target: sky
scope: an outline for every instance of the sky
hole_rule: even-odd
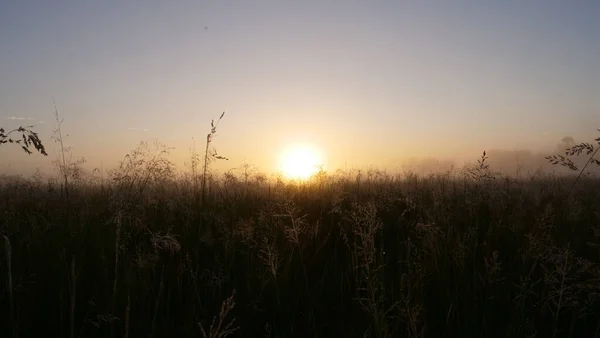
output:
[[[74,155],[87,158],[86,168],[111,168],[141,141],[159,141],[172,148],[172,160],[183,170],[193,144],[201,150],[212,120],[226,112],[213,143],[219,153],[231,159],[215,165],[225,170],[248,162],[266,172],[277,171],[280,154],[293,145],[306,144],[318,150],[325,169],[368,166],[392,170],[405,161],[422,158],[449,159],[476,159],[485,149],[552,151],[565,135],[585,142],[597,137],[600,119],[600,2],[596,1],[311,1],[109,1],[6,1],[0,1],[0,125],[7,129],[33,124],[50,152],[48,157],[25,154],[16,147],[0,146],[0,172],[51,168],[57,147],[50,138],[55,127],[53,99],[64,122],[62,127]]]

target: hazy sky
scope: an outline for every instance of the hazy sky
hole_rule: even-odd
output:
[[[245,160],[267,171],[274,170],[280,151],[295,142],[310,143],[322,150],[326,167],[375,165],[389,168],[410,157],[477,158],[483,149],[553,149],[564,135],[584,140],[596,135],[600,120],[600,1],[305,1],[0,1],[0,126],[9,127],[32,123],[52,151],[53,98],[65,122],[63,126],[75,155],[87,157],[89,167],[112,166],[142,140],[158,140],[172,147],[176,164],[187,160],[193,136],[200,149],[212,119],[227,111],[214,144],[222,155],[232,158],[223,168],[237,167]],[[51,157],[27,156],[18,149],[1,146],[0,172],[10,163],[15,168],[49,165]]]

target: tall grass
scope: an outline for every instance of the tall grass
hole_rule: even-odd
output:
[[[3,242],[5,250],[6,263],[7,281],[7,288],[9,312],[10,316],[8,317],[13,324],[12,331],[14,337],[18,336],[16,325],[14,325],[16,317],[15,316],[13,289],[12,263],[12,249],[10,241],[7,236],[3,236]]]
[[[47,183],[34,180],[19,180],[0,187],[0,230],[7,248],[0,283],[0,332],[14,332],[17,337],[59,336],[80,337],[367,337],[600,337],[600,181],[588,176],[578,189],[569,189],[573,179],[546,175],[519,179],[500,176],[487,166],[485,153],[475,167],[423,177],[417,174],[394,176],[378,171],[329,175],[324,172],[304,184],[239,177],[230,172],[213,180],[211,190],[207,190],[202,216],[198,218],[195,177],[178,177],[166,156],[169,150],[159,145],[154,150],[143,142],[110,175],[110,182],[101,186],[83,180],[69,181],[70,202],[67,206],[58,189],[51,189]]]

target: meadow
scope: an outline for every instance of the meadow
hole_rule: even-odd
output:
[[[573,177],[537,173],[533,176],[510,177],[496,174],[483,160],[470,168],[428,175],[413,173],[393,175],[377,170],[329,173],[321,172],[306,182],[292,182],[247,171],[206,176],[206,189],[202,192],[202,173],[179,174],[163,153],[141,146],[124,158],[121,166],[102,178],[60,166],[64,179],[48,181],[39,177],[15,179],[0,185],[0,330],[2,337],[458,337],[600,337],[600,180],[590,176]]]

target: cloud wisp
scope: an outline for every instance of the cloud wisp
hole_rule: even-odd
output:
[[[147,132],[150,130],[146,128],[129,127],[128,129],[127,127],[127,130],[132,131],[140,131]]]
[[[42,124],[46,123],[43,121],[37,121],[33,118],[29,117],[13,116],[3,118],[6,120],[17,121],[32,121]]]

